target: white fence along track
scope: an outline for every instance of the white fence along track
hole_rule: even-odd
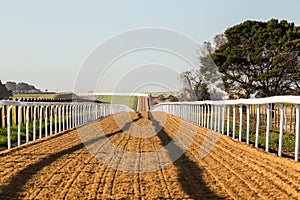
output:
[[[9,150],[12,146],[11,136],[12,134],[11,129],[12,125],[17,125],[18,128],[16,145],[20,146],[22,142],[26,143],[30,142],[30,135],[33,142],[38,138],[46,137],[53,134],[72,128],[77,127],[89,122],[94,121],[103,117],[120,112],[130,112],[134,111],[127,106],[118,104],[100,104],[88,102],[68,102],[70,103],[62,102],[28,102],[12,101],[2,100],[0,103],[0,108],[5,109],[6,116],[1,114],[1,123],[6,122],[7,136],[7,147]],[[21,141],[21,129],[22,121],[25,126],[25,141]],[[32,134],[30,134],[31,130],[29,129],[29,125],[32,121],[33,124],[32,129]],[[37,130],[37,123],[39,123],[39,130]]]
[[[197,125],[202,126],[222,134],[231,135],[233,139],[236,139],[242,142],[243,120],[243,114],[246,114],[246,136],[245,141],[248,145],[250,142],[250,121],[255,120],[256,127],[255,128],[255,147],[259,147],[259,139],[261,122],[262,118],[261,109],[266,110],[265,139],[266,143],[265,150],[269,152],[270,136],[270,129],[271,125],[270,121],[273,110],[271,110],[271,105],[275,105],[279,107],[280,113],[280,119],[278,119],[279,125],[280,123],[279,130],[278,155],[282,157],[282,150],[283,138],[286,116],[286,107],[291,104],[295,109],[295,124],[294,122],[295,130],[295,143],[294,158],[297,162],[299,158],[299,142],[300,116],[299,112],[300,96],[274,96],[274,97],[251,99],[225,100],[221,101],[206,101],[184,102],[161,103],[154,106],[150,111],[160,111],[168,113],[181,118]],[[251,119],[250,114],[250,105],[256,107],[256,117]],[[240,129],[236,130],[236,124],[238,123]],[[227,123],[227,130],[225,130],[225,123]],[[238,117],[236,114],[237,110],[239,113]],[[230,134],[230,127],[232,127],[232,131]],[[238,130],[238,138],[236,135]]]

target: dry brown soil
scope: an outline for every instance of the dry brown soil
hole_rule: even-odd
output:
[[[176,135],[181,125],[185,129],[185,134],[189,135],[193,129],[197,128],[197,134],[192,144],[177,161],[155,171],[140,173],[131,173],[118,170],[112,168],[93,157],[82,143],[76,130],[61,133],[18,148],[0,152],[0,199],[131,199],[272,199],[300,199],[300,163],[286,158],[281,158],[233,140],[226,136],[221,136],[206,157],[200,159],[199,154],[200,148],[204,151],[209,150],[210,141],[217,137],[217,133],[210,133],[210,139],[203,143],[204,139],[208,133],[207,129],[195,126],[189,123],[182,121],[178,118],[160,112],[155,114],[166,117],[165,123],[158,121],[153,122],[148,119],[148,112],[131,114],[133,121],[131,125],[144,126],[156,126],[160,123],[164,123],[163,129],[154,136],[147,138],[138,138],[122,130],[115,122],[115,118],[110,116],[84,126],[88,129],[100,125],[105,133],[112,143],[125,150],[135,152],[154,152],[169,143]],[[119,164],[126,162],[126,158],[113,157],[110,163],[119,158]],[[131,167],[138,167],[140,162],[136,161]],[[167,152],[171,157],[173,152]],[[125,113],[120,113],[119,118]]]
[[[137,109],[138,112],[144,112],[149,110],[148,99],[148,97],[141,96],[137,97],[139,98],[138,101],[139,101]]]

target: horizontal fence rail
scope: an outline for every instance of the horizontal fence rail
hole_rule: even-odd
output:
[[[284,138],[285,134],[291,136],[293,143],[294,158],[297,162],[299,158],[300,115],[299,112],[300,96],[276,96],[267,98],[251,99],[228,100],[220,101],[207,101],[185,102],[179,102],[163,103],[155,105],[151,110],[152,112],[156,111],[160,111],[168,113],[200,126],[205,127],[209,129],[231,137],[239,141],[244,141],[248,144],[250,144],[250,138],[253,137],[255,147],[259,147],[259,141],[263,140],[265,150],[270,152],[270,138],[273,139],[273,135],[278,136],[278,142],[276,144],[276,151],[278,152],[278,156],[282,156],[283,148],[283,142],[287,143],[291,142],[286,138]]]
[[[103,104],[87,102],[68,102],[70,103],[62,102],[26,102],[2,100],[0,103],[0,113],[1,117],[0,122],[0,129],[6,131],[7,139],[7,148],[9,149],[13,146],[19,146],[23,143],[29,143],[30,141],[34,141],[39,138],[45,137],[71,128],[77,127],[89,122],[94,121],[103,117],[120,112],[132,112],[133,110],[127,106],[118,104]],[[17,138],[14,144],[12,142],[12,136]],[[15,132],[13,132],[12,128],[16,128]],[[23,136],[21,133],[23,130]]]

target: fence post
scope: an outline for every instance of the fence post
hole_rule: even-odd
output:
[[[224,134],[225,122],[225,111],[226,107],[224,104],[222,107],[222,126],[221,130],[222,128],[221,133]]]
[[[78,115],[78,108],[79,110],[78,106],[79,107],[78,103],[75,107],[75,126],[76,128],[79,124],[79,121],[78,118],[79,120]]]
[[[246,143],[249,144],[250,142],[250,107],[247,103],[246,107],[247,111],[247,128],[246,139]]]
[[[75,109],[76,105],[73,104],[71,110],[71,117],[70,115],[71,119],[71,128],[74,128],[75,126]]]
[[[217,124],[218,118],[217,120],[218,114],[218,106],[214,106],[214,119],[215,117],[214,122],[214,131],[217,131]]]
[[[74,109],[75,105],[71,105],[70,114],[70,128],[73,128],[75,125],[74,114],[75,110]]]
[[[201,118],[200,118],[201,116],[200,112],[201,114],[200,105],[195,105],[195,109],[197,114],[195,118],[196,122],[196,125],[199,126],[200,126],[200,124]]]
[[[77,122],[76,126],[79,126],[80,124],[80,105],[77,105],[76,116],[77,114],[76,118],[77,116]]]
[[[268,153],[269,149],[269,145],[270,129],[270,106],[269,104],[265,104],[265,106],[267,110],[267,117],[266,132],[266,144],[265,151],[267,151]]]
[[[232,138],[235,139],[235,132],[236,126],[235,128],[236,122],[236,105],[234,105],[236,104],[232,105],[233,109],[233,127],[232,134]]]
[[[84,105],[84,114],[85,118],[84,119],[84,123],[87,123],[89,119],[89,105]]]
[[[17,135],[18,133],[18,138],[17,145],[20,146],[21,144],[21,125],[22,119],[21,119],[23,115],[22,112],[22,106],[18,106],[18,131]]]
[[[50,108],[50,135],[52,135],[53,129],[53,118],[52,120],[53,116],[53,105],[51,105]]]
[[[68,105],[66,105],[66,129],[69,129],[69,112],[70,106]]]
[[[207,114],[207,105],[203,105],[204,108],[203,113],[204,111],[203,120],[203,125],[201,126],[206,127],[208,126],[206,126]]]
[[[42,138],[42,119],[43,115],[42,117],[43,110],[43,106],[41,106],[40,109],[40,114],[39,127],[39,138]]]
[[[197,120],[197,118],[198,114],[197,109],[195,105],[191,105],[192,107],[192,111],[191,116],[192,114],[192,120],[193,124],[194,124],[198,125]]]
[[[30,106],[27,106],[26,109],[26,143],[30,142],[29,141],[29,112]]]
[[[45,113],[44,111],[45,117],[45,137],[49,136],[48,135],[48,106],[45,107]]]
[[[55,112],[54,110],[55,115],[54,119],[55,117],[55,124],[54,129],[55,127],[55,133],[57,133],[57,118],[58,110],[58,106],[59,105],[55,106]]]
[[[210,125],[210,129],[213,130],[213,122],[214,118],[213,120],[214,116],[214,109],[215,109],[214,105],[211,104],[211,114]]]
[[[80,108],[81,116],[81,121],[80,119],[81,124],[80,124],[81,126],[84,122],[84,105],[81,105],[81,110]]]
[[[3,109],[1,105],[0,107],[0,127],[1,129],[3,124],[3,120],[4,114],[3,116],[2,109]]]
[[[278,152],[278,156],[282,156],[282,143],[283,139],[284,123],[284,108],[283,104],[278,104],[278,105],[280,109],[280,128],[279,141]]]
[[[230,105],[228,105],[227,108],[227,136],[231,135],[230,134]]]
[[[239,141],[242,141],[242,122],[243,114],[242,116],[243,112],[243,105],[242,104],[238,106],[241,108],[239,108],[240,116],[240,121],[239,124],[240,122],[239,127]]]
[[[33,116],[34,114],[33,119],[33,141],[37,140],[36,139],[36,120],[37,110],[37,106],[34,106],[34,110],[33,114],[34,112]]]
[[[259,133],[260,123],[260,105],[258,105],[260,104],[256,105],[257,109],[257,117],[256,130],[255,145],[256,148],[258,148]]]
[[[82,105],[82,110],[81,108],[82,115],[81,119],[82,117],[81,122],[83,124],[84,124],[86,119],[86,105]]]
[[[205,127],[209,129],[210,128],[209,124],[210,126],[210,111],[211,105],[209,104],[207,104],[208,108],[207,106],[207,127]]]
[[[4,106],[3,109],[4,116],[7,117],[8,120],[8,116],[11,116],[12,118],[12,113],[9,113],[12,111],[12,107],[10,110],[6,107],[10,107],[8,106]],[[8,126],[8,121],[6,120],[4,120],[4,127],[7,128]],[[9,121],[10,119],[9,124],[12,125],[12,121],[10,118]]]
[[[24,118],[25,119],[24,105],[23,107],[22,105],[21,113],[18,114],[21,114],[21,124],[25,122]]]
[[[61,105],[59,105],[58,110],[58,132],[61,132],[61,114],[62,108],[61,110]]]
[[[221,120],[220,118],[221,116],[221,108],[222,107],[218,106],[218,126],[217,130],[219,134],[220,132],[221,122],[220,124]]]
[[[92,121],[92,117],[93,118],[91,110],[92,110],[92,106],[90,103],[89,108],[88,114],[89,118],[88,116],[88,122]]]
[[[298,161],[299,157],[299,143],[300,127],[300,116],[299,105],[297,104],[295,105],[296,109],[296,120],[295,135],[295,161]]]
[[[11,114],[11,110],[13,106],[11,105],[10,105],[7,110],[7,117],[6,121],[7,127],[7,139],[8,149],[12,148],[11,147],[11,122],[10,118],[12,117]],[[7,107],[5,106],[4,106],[5,108]]]
[[[11,124],[15,123],[17,126],[18,122],[18,116],[19,112],[18,114],[19,110],[18,107],[19,107],[17,104],[16,107],[15,105],[13,109],[12,107],[12,112],[13,114],[13,110],[15,114],[15,118],[13,115],[12,113],[12,119],[13,117],[14,119]],[[6,113],[4,113],[4,116],[6,116]]]
[[[195,114],[194,117],[194,121],[197,126],[199,126],[200,125],[199,120],[200,122],[199,110],[197,105],[193,105],[194,107]]]
[[[205,106],[203,103],[201,106],[201,112],[202,116],[201,121],[201,126],[204,127],[204,126],[205,122],[204,124],[205,115],[204,108],[205,110]]]
[[[62,131],[66,130],[65,129],[65,105],[62,105]]]
[[[82,123],[82,107],[81,103],[78,107],[78,117],[79,127]]]

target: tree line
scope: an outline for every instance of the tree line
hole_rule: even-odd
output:
[[[13,94],[24,93],[41,93],[42,91],[38,89],[34,86],[27,83],[21,82],[17,83],[12,81],[7,81],[4,85],[0,79],[0,99],[7,99],[13,96]]]
[[[16,82],[11,81],[7,81],[5,84],[5,88],[6,87],[8,91],[12,91],[14,93],[40,93],[43,92],[39,89],[38,89],[33,85],[27,83],[21,82],[16,83]]]

